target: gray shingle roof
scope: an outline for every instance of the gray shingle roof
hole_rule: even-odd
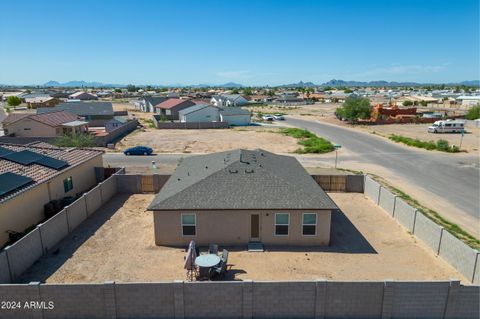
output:
[[[239,149],[230,151],[184,158],[173,174],[149,206],[148,210],[243,209],[337,209],[336,205],[305,170],[294,157],[277,155],[263,150],[248,151]]]
[[[61,103],[55,107],[51,108],[37,108],[37,114],[40,114],[54,112],[61,110],[67,111],[73,114],[81,116],[102,115],[106,115],[113,116],[114,114],[113,108],[111,102],[68,102],[64,103]]]
[[[169,99],[168,97],[158,96],[152,96],[148,97],[145,97],[145,102],[147,102],[151,104],[153,106],[157,105]]]

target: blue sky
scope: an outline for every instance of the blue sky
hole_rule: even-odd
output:
[[[271,1],[267,0],[247,1],[150,1],[144,0],[118,1],[29,1],[3,1],[0,22],[0,84],[41,84],[50,80],[63,81],[78,80],[125,84],[217,84],[232,81],[248,85],[275,85],[303,81],[321,83],[332,79],[357,80],[362,81],[375,80],[430,82],[437,83],[479,79],[479,0],[444,0],[322,1]]]

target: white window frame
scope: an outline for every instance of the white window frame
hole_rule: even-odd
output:
[[[196,213],[182,213],[181,216],[181,233],[182,237],[196,237],[197,235],[197,225],[196,221],[197,221],[196,217]],[[183,216],[185,215],[193,215],[195,219],[194,225],[188,224],[184,224],[183,221]],[[185,235],[183,229],[184,226],[194,226],[195,228],[195,235]]]
[[[277,237],[285,237],[289,236],[290,230],[290,213],[275,213],[274,228],[274,236]],[[278,219],[276,218],[278,214],[287,215],[288,217],[288,224],[277,224],[276,220]],[[287,226],[287,234],[277,234],[276,231],[276,226]]]
[[[302,225],[301,232],[302,236],[308,237],[312,237],[317,236],[318,222],[318,213],[312,213],[308,212],[302,214]],[[315,224],[304,224],[304,215],[307,215],[305,214],[315,215]],[[315,234],[311,235],[305,235],[303,231],[304,226],[315,226]]]
[[[166,109],[165,114],[167,115],[171,115],[172,114],[170,109]]]

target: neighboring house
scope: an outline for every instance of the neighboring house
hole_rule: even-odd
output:
[[[28,99],[41,98],[45,99],[51,97],[50,94],[49,94],[45,92],[30,92],[26,91],[28,92],[22,92],[21,94],[17,95],[22,101],[22,102],[26,102],[27,100]]]
[[[88,132],[88,123],[82,120],[79,116],[63,111],[58,111],[54,112],[41,114],[21,113],[13,113],[3,120],[2,124],[4,131],[4,135],[8,136],[23,137],[55,137],[64,134],[80,134]]]
[[[95,167],[103,167],[102,151],[92,149],[58,148],[45,143],[35,143],[27,145],[0,144],[0,184],[2,188],[0,195],[0,248],[9,240],[8,232],[22,232],[45,219],[44,210],[44,205],[53,200],[61,199],[68,196],[75,196],[93,187],[96,183]]]
[[[230,151],[184,158],[177,167],[174,173],[153,200],[147,210],[153,211],[155,240],[156,245],[177,246],[185,246],[193,239],[199,245],[207,245],[213,243],[224,245],[244,245],[250,242],[260,242],[271,245],[329,245],[332,211],[337,209],[336,205],[294,157],[277,155],[263,150],[233,150]]]
[[[193,101],[181,99],[172,98],[156,105],[155,108],[157,114],[164,116],[169,120],[178,120],[179,116],[178,112],[191,106],[196,104]]]
[[[466,106],[472,106],[479,105],[480,103],[480,95],[476,95],[478,96],[458,96],[456,99],[461,105]]]
[[[224,94],[222,95],[215,95],[211,97],[210,103],[215,106],[220,107],[224,106],[225,107],[233,107],[247,105],[249,101],[242,96],[238,94]]]
[[[155,106],[169,99],[168,97],[160,96],[148,96],[150,97],[146,97],[141,100],[137,101],[135,104],[136,109],[137,109],[143,112],[148,112],[152,113],[155,112]]]
[[[119,116],[115,116],[114,118],[110,120],[105,123],[105,130],[106,132],[110,132],[124,125],[128,121],[127,117]]]
[[[300,103],[304,101],[302,98],[296,95],[285,94],[280,96],[276,99],[276,100],[277,103],[281,103],[285,104],[292,103]]]
[[[179,120],[182,122],[188,122],[186,123],[195,122],[211,122],[219,120],[219,109],[210,105],[206,104],[196,104],[185,109],[179,111]]]
[[[78,100],[82,100],[80,101],[87,100],[97,100],[98,98],[97,96],[91,93],[86,92],[82,91],[80,91],[69,95],[69,99]]]
[[[82,117],[88,122],[90,127],[99,126],[104,126],[106,122],[114,118],[114,113],[112,103],[108,102],[66,102],[60,104],[53,108],[37,108],[37,114],[49,113],[58,111],[59,110],[63,110],[68,112]]]
[[[251,122],[251,113],[247,110],[237,107],[222,107],[224,108],[220,108],[219,114],[220,118],[220,121],[225,122],[226,122],[230,125],[237,126],[245,126],[250,124]]]
[[[52,97],[48,96],[46,97],[41,97],[25,98],[25,102],[26,102],[29,108],[31,108],[35,109],[41,107],[53,107],[60,103],[59,99]]]

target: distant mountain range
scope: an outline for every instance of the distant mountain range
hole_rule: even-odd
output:
[[[294,83],[275,86],[284,88],[291,87],[342,87],[398,87],[407,86],[409,87],[433,85],[439,85],[439,83],[429,83],[407,82],[371,81],[366,82],[362,81],[349,81],[333,79],[329,81],[321,84],[316,84],[312,82],[307,82],[299,81],[298,83]],[[128,85],[122,84],[114,84],[98,82],[76,81],[63,82],[63,83],[56,81],[49,81],[40,86],[47,87],[82,88],[80,87],[95,88],[118,88],[125,87]],[[172,87],[181,87],[204,88],[210,87],[223,88],[240,88],[248,86],[233,82],[229,82],[224,84],[204,84],[186,85],[182,84],[162,85],[150,85],[154,87],[161,87],[165,88]],[[445,83],[445,85],[452,86],[462,85],[469,86],[476,86],[480,87],[480,80],[471,80],[454,83]],[[139,87],[144,87],[148,85],[135,85]],[[8,87],[12,85],[0,85],[2,86]],[[38,86],[36,85],[27,85],[30,86]],[[18,87],[21,85],[15,85]]]

